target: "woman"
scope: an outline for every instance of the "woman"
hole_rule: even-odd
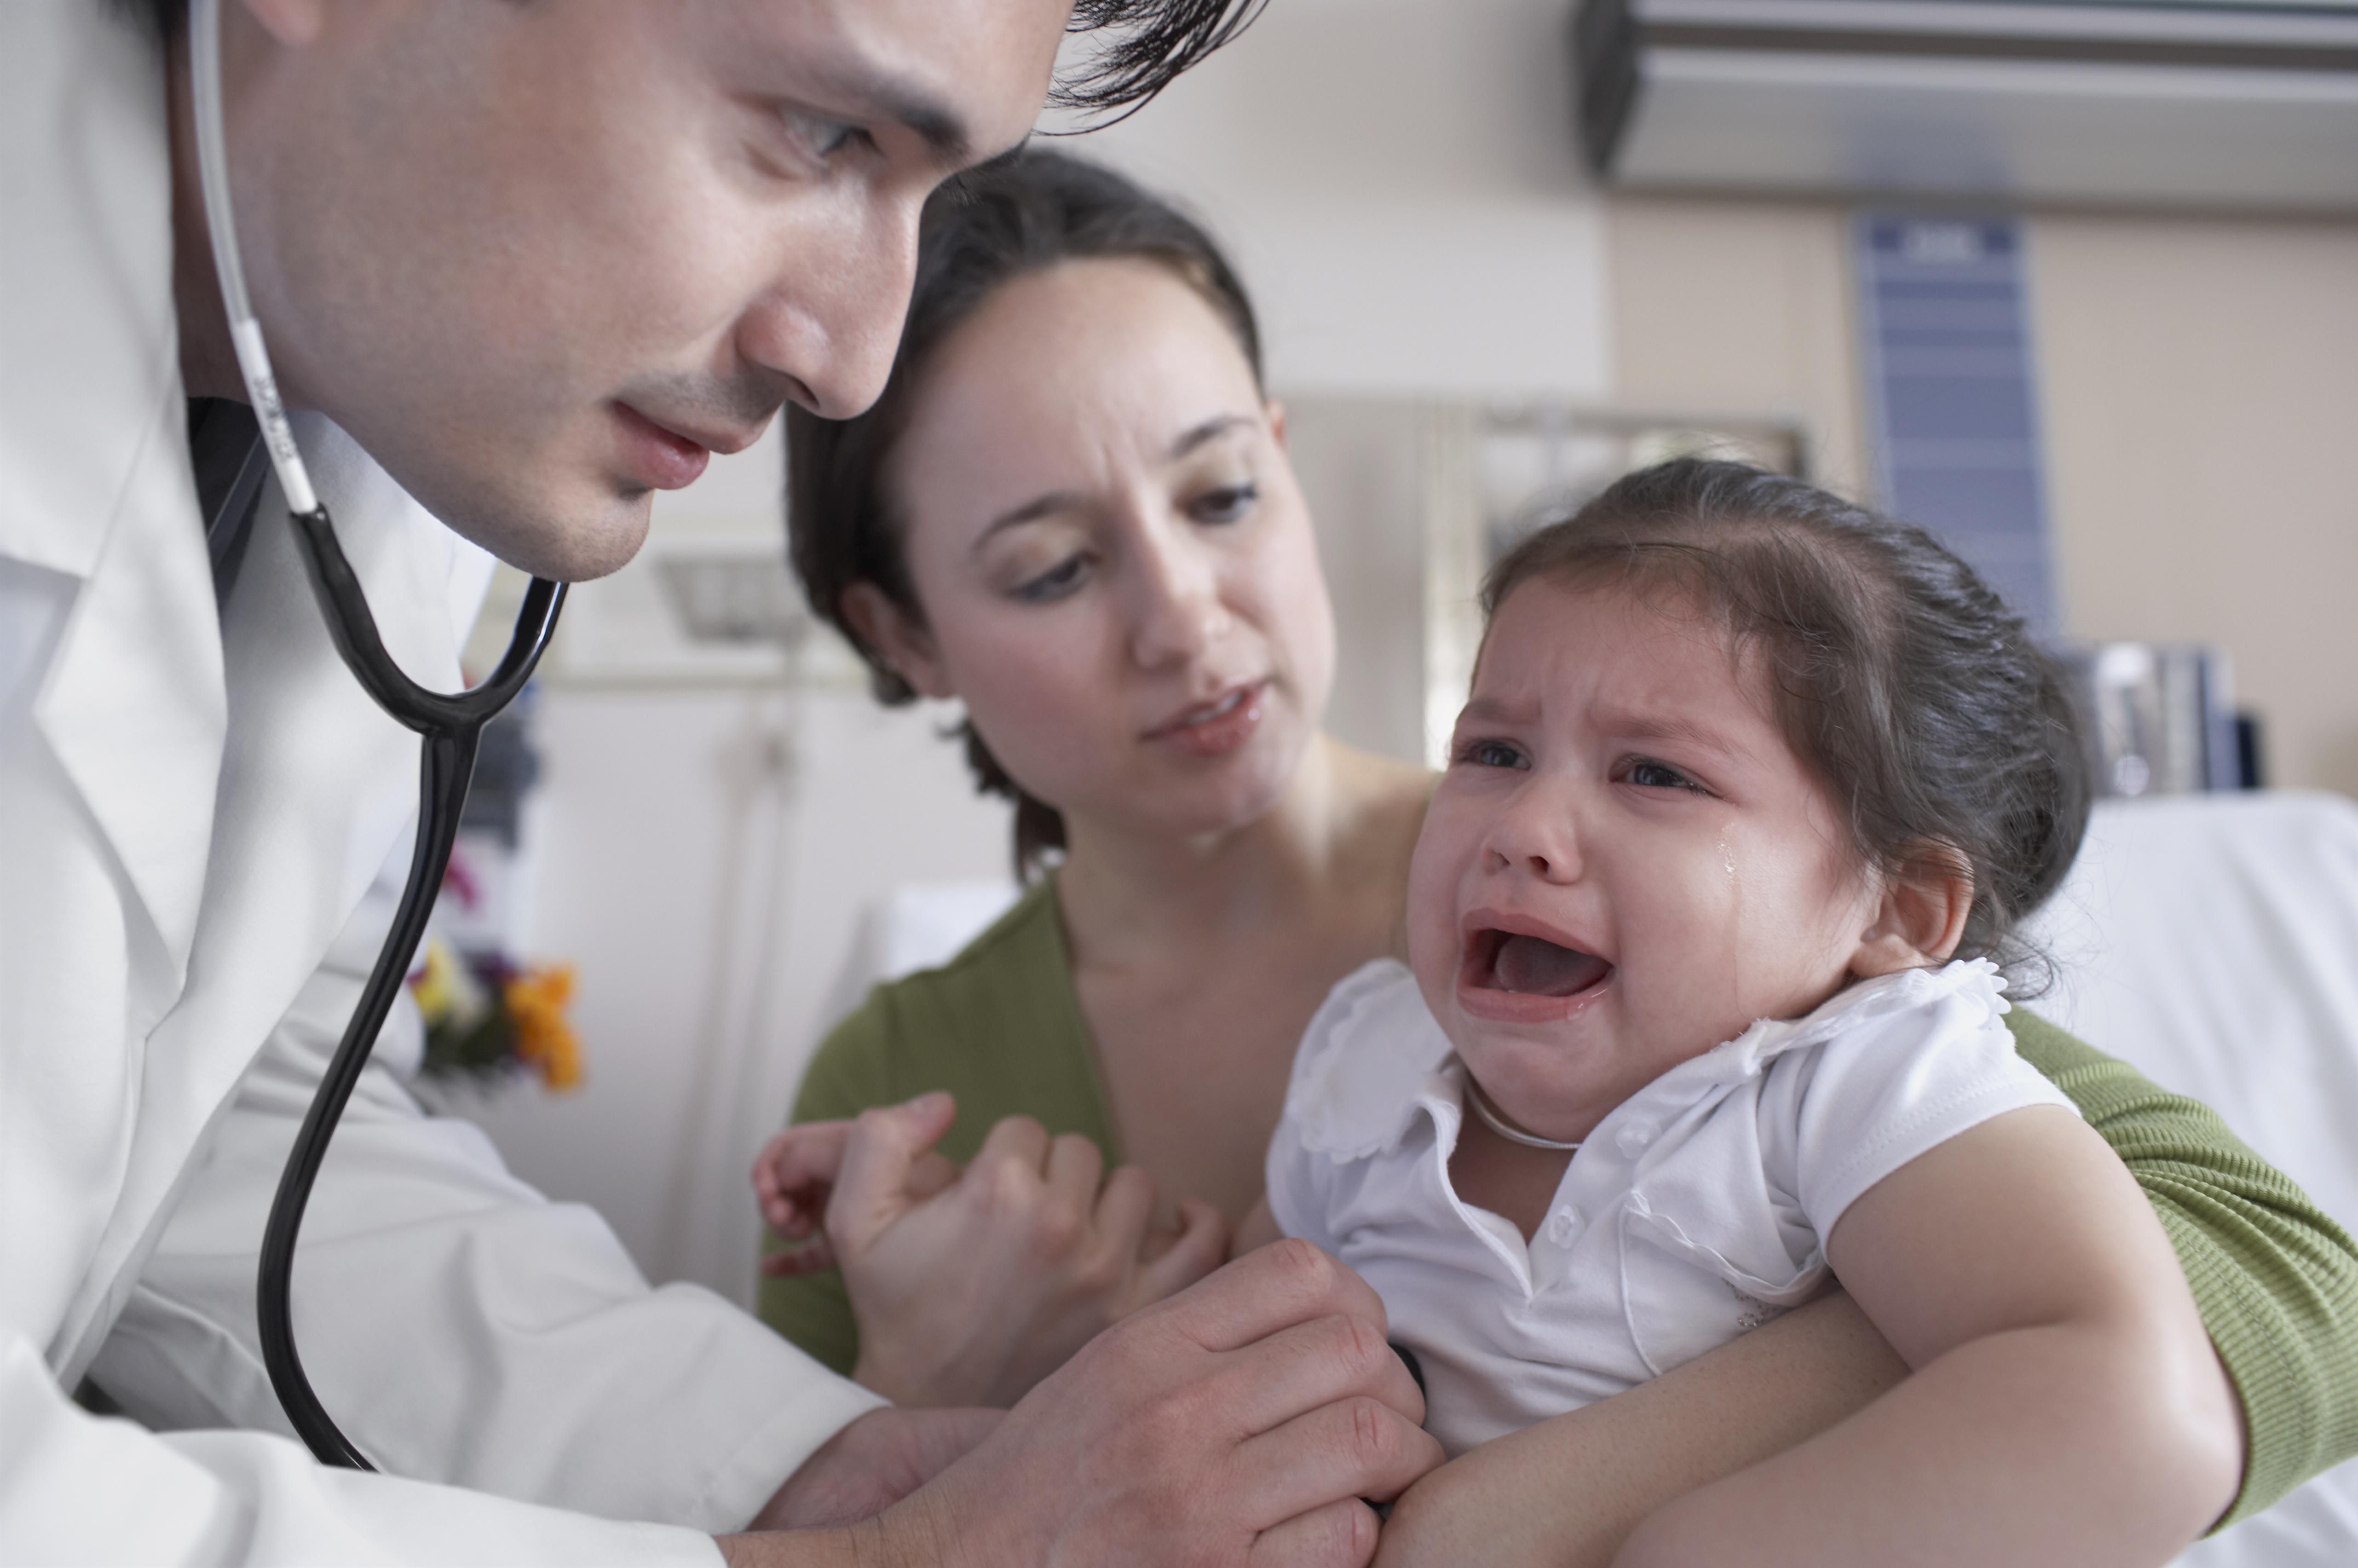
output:
[[[882,988],[820,1047],[796,1105],[796,1120],[838,1119],[946,1087],[955,1096],[870,1119],[871,1149],[845,1164],[836,1236],[860,1316],[835,1272],[772,1281],[763,1315],[801,1344],[904,1401],[1009,1400],[1115,1315],[1215,1266],[1232,1224],[1253,1205],[1298,1033],[1335,979],[1396,946],[1406,864],[1430,781],[1419,771],[1351,752],[1318,731],[1333,662],[1333,626],[1306,513],[1283,455],[1283,413],[1263,397],[1250,304],[1201,231],[1111,174],[1037,153],[978,178],[929,211],[912,314],[891,384],[874,411],[847,425],[791,421],[794,557],[812,600],[868,656],[885,700],[956,696],[968,706],[968,752],[985,784],[1016,798],[1018,864],[1039,877],[1019,906],[946,968]],[[1863,1406],[1906,1370],[1841,1296],[1809,1305],[1639,1390],[1480,1449],[1429,1477],[1405,1498],[1386,1544],[1478,1541],[1485,1558],[1514,1556],[1519,1530],[1560,1557],[1575,1540],[1600,1560],[1660,1501],[1784,1448]],[[2170,1230],[2248,1418],[2244,1512],[2337,1457],[2322,1436],[2358,1390],[2305,1390],[2288,1368],[2340,1365],[2339,1337],[2358,1314],[2358,1266],[2343,1237],[2211,1119],[2019,1010],[2010,1017],[2023,1055],[2063,1087],[2136,1171]],[[1151,1192],[1181,1196],[1162,1236],[1150,1235]]]

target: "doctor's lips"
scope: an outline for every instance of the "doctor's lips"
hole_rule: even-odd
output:
[[[1146,732],[1146,741],[1165,741],[1193,754],[1208,757],[1227,754],[1243,746],[1259,729],[1269,682],[1264,679],[1229,687],[1211,701],[1191,707]]]
[[[1468,917],[1456,989],[1460,1006],[1476,1017],[1504,1022],[1546,1022],[1564,1019],[1601,990],[1615,970],[1611,962],[1557,939],[1564,935],[1521,916],[1484,911]]]
[[[653,489],[674,490],[686,487],[702,475],[713,452],[733,453],[749,448],[767,426],[767,418],[750,427],[704,427],[659,422],[627,403],[613,403],[622,430],[630,474]]]

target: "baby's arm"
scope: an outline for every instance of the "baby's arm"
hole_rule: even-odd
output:
[[[1901,1381],[1909,1370],[1847,1295],[1837,1291],[1627,1391],[1483,1444],[1419,1480],[1400,1501],[1381,1535],[1377,1568],[1479,1562],[1498,1568],[1606,1568],[1640,1520],[1682,1494],[1768,1459],[1853,1415]]]
[[[2234,1497],[2243,1460],[2237,1397],[2208,1339],[2169,1244],[2138,1188],[2098,1135],[2059,1108],[2029,1107],[1982,1123],[1901,1167],[1850,1205],[1828,1238],[1828,1256],[1848,1292],[1914,1373],[1865,1410],[1790,1451],[1689,1494],[1646,1520],[1616,1561],[1629,1568],[1743,1561],[1749,1564],[1863,1562],[2151,1564],[2164,1563],[2222,1514]]]

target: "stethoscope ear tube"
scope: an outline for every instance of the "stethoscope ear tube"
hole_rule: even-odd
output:
[[[297,1136],[265,1225],[257,1277],[257,1319],[265,1368],[296,1432],[322,1463],[363,1470],[375,1468],[336,1425],[321,1405],[302,1367],[291,1324],[291,1275],[301,1223],[329,1142],[362,1072],[418,946],[450,858],[483,726],[519,692],[548,643],[567,591],[564,585],[535,578],[529,587],[505,655],[491,678],[471,691],[449,696],[418,687],[402,673],[384,647],[356,575],[341,552],[324,506],[293,517],[303,559],[330,633],[348,667],[386,712],[422,736],[418,826],[411,862],[394,923]]]

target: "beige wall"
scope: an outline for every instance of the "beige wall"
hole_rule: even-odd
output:
[[[2204,639],[2232,652],[2243,699],[2264,715],[2274,784],[2358,791],[2358,477],[2350,460],[2358,430],[2358,222],[2040,213],[2031,219],[2029,253],[2052,522],[2066,632],[2076,636]],[[1801,416],[1815,433],[1822,477],[1841,488],[1857,488],[1865,465],[1846,210],[1833,204],[1617,196],[1606,202],[1606,236],[1618,397],[1630,402],[1780,412]]]

